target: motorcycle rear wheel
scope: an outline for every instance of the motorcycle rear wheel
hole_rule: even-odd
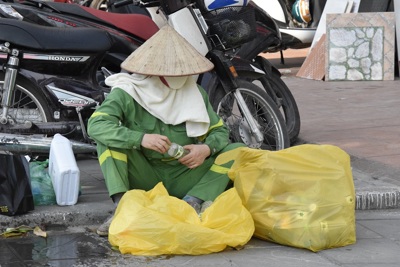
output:
[[[35,87],[29,85],[29,84],[17,79],[17,80],[12,98],[12,103],[9,110],[8,114],[8,118],[13,121],[17,124],[23,124],[28,121],[34,123],[41,123],[45,122],[52,121],[51,112],[46,100],[42,93],[38,91]],[[0,74],[0,104],[2,99],[3,93],[4,78],[4,74]],[[2,108],[1,106],[0,117],[2,114]],[[0,125],[0,129],[3,129],[2,125]]]
[[[257,142],[252,134],[244,117],[238,105],[232,92],[225,93],[222,88],[218,88],[212,103],[214,108],[219,116],[223,119],[230,131],[230,137],[232,142],[241,142],[252,148],[259,148],[272,151],[284,149],[290,146],[289,137],[287,131],[285,122],[275,103],[264,90],[252,83],[244,80],[238,80],[239,89],[251,113],[253,118],[255,118],[264,137],[263,143]]]

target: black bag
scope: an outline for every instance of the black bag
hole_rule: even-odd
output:
[[[34,202],[31,189],[29,164],[25,157],[21,155],[0,154],[0,215],[4,215],[11,216],[26,213],[34,209]]]

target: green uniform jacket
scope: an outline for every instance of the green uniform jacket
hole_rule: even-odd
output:
[[[88,127],[88,133],[96,141],[100,165],[105,178],[106,184],[110,195],[132,189],[151,190],[159,181],[163,183],[171,195],[181,198],[187,194],[206,200],[213,200],[224,191],[229,181],[227,174],[230,164],[222,166],[215,166],[214,162],[219,153],[232,149],[237,144],[229,144],[229,132],[222,120],[214,111],[208,99],[207,93],[199,86],[210,118],[210,126],[208,132],[202,137],[187,137],[185,123],[178,125],[168,125],[156,118],[139,105],[128,93],[118,88],[113,89],[102,104],[93,114],[89,120]],[[172,142],[182,145],[202,143],[207,144],[210,148],[211,154],[200,167],[192,169],[188,168],[166,154],[161,154],[155,151],[141,147],[142,138],[145,133],[166,135]]]
[[[211,155],[216,154],[228,145],[229,140],[228,138],[229,134],[228,130],[221,119],[214,111],[208,99],[208,96],[204,89],[198,87],[203,97],[210,119],[210,127],[208,133],[204,136],[197,138],[187,137],[185,124],[175,125],[168,125],[153,116],[142,107],[128,94],[124,91],[117,88],[113,89],[99,108],[95,112],[90,119],[88,125],[88,134],[97,142],[109,147],[141,150],[145,154],[147,158],[169,158],[167,154],[163,155],[152,150],[146,149],[141,147],[142,138],[145,133],[153,133],[167,136],[171,141],[181,145],[194,144],[201,142],[208,145],[211,150]]]

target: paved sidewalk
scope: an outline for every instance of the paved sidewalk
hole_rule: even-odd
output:
[[[0,239],[0,266],[4,267],[29,266],[88,267],[140,266],[153,267],[171,267],[175,266],[188,267],[253,267],[257,266],[278,267],[398,267],[400,260],[400,209],[395,210],[357,211],[356,233],[357,239],[355,244],[343,247],[323,250],[315,253],[308,250],[285,246],[253,238],[241,250],[227,249],[222,252],[196,256],[188,255],[137,256],[128,254],[124,255],[110,248],[107,238],[100,238],[88,228],[71,227],[69,228],[55,227],[48,229],[48,235],[46,239],[32,235],[22,238]]]
[[[304,57],[286,59],[286,63],[283,67],[276,58],[270,60],[282,71],[284,81],[291,90],[298,104],[302,123],[298,144],[306,143],[329,144],[338,146],[350,154],[357,197],[356,225],[357,229],[357,243],[346,247],[326,250],[316,253],[275,244],[253,238],[242,250],[236,251],[231,250],[202,256],[180,256],[140,257],[129,255],[123,255],[110,249],[106,239],[100,239],[84,227],[89,226],[91,230],[102,222],[113,211],[113,205],[108,197],[97,159],[82,155],[77,156],[77,162],[81,172],[82,193],[77,204],[73,206],[40,206],[26,215],[12,217],[0,216],[0,232],[9,227],[19,226],[23,224],[31,226],[42,225],[49,229],[59,226],[66,227],[71,230],[58,232],[65,237],[66,242],[55,246],[61,250],[70,251],[68,246],[75,245],[72,255],[60,253],[55,255],[48,254],[55,248],[47,244],[43,249],[47,254],[40,256],[35,249],[30,252],[26,245],[30,242],[37,244],[39,238],[0,241],[0,266],[59,266],[229,266],[391,266],[398,266],[400,259],[400,192],[400,114],[399,80],[379,82],[327,82],[310,80],[294,77]],[[32,253],[26,261],[17,248]],[[82,231],[74,235],[75,227],[80,227]],[[33,256],[38,257],[41,261],[32,262]],[[56,233],[48,238],[50,245]],[[89,237],[90,242],[80,239]],[[74,238],[75,243],[67,238]]]

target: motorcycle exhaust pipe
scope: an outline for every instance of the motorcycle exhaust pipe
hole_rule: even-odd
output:
[[[20,135],[0,133],[0,151],[9,152],[19,154],[29,154],[33,153],[48,154],[50,151],[52,137]],[[70,140],[72,148],[74,154],[89,153],[96,153],[96,146],[91,144]]]

